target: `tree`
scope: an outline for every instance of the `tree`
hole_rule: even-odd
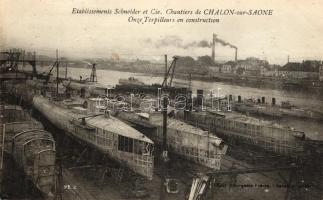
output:
[[[214,66],[215,64],[214,60],[209,56],[207,55],[203,56],[198,57],[197,61],[200,65],[205,66]]]
[[[245,69],[240,67],[236,70],[236,73],[239,75],[243,75],[245,71]]]
[[[186,56],[184,57],[178,57],[177,64],[177,66],[182,67],[188,67],[190,68],[196,65],[196,61],[191,57],[190,56]]]

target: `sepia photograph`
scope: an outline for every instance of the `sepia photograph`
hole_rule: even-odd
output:
[[[124,0],[56,0],[0,0],[0,200],[323,200],[323,0],[202,0],[198,1]]]

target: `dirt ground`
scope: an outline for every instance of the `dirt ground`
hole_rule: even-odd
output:
[[[84,171],[76,170],[70,170],[64,169],[63,174],[64,183],[62,196],[64,200],[130,200],[139,199],[160,200],[160,194],[161,180],[158,174],[158,167],[152,181],[140,179],[140,186],[137,192],[133,191],[135,187],[135,181],[130,181],[126,176],[122,182],[118,183],[111,177],[107,177],[103,183],[90,176],[91,172],[84,173]],[[222,176],[218,178],[220,183],[214,186],[213,190],[209,190],[207,197],[209,199],[244,200],[261,199],[261,200],[284,199],[286,192],[286,188],[277,186],[284,184],[277,172],[261,174],[259,173],[234,176]],[[179,175],[177,176],[172,176],[179,179],[179,194],[170,194],[164,193],[164,199],[170,200],[185,199],[185,196],[189,190],[192,180],[190,176],[190,172],[184,170],[188,168],[186,166],[171,173]],[[251,167],[252,166],[227,156],[222,163],[222,168],[226,169],[234,162],[239,166],[236,168]],[[194,164],[187,163],[185,164],[194,166]]]

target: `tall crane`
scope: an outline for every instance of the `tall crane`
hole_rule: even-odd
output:
[[[174,56],[173,59],[173,60],[170,66],[169,67],[168,69],[166,64],[165,75],[164,80],[162,84],[163,89],[164,88],[171,87],[173,78],[174,77],[174,73],[176,65],[176,64],[178,57]],[[168,83],[168,79],[170,76],[170,80]]]
[[[49,71],[45,76],[46,77],[46,81],[45,83],[46,85],[49,81],[50,77],[52,74],[52,72],[54,68],[58,68],[59,62],[56,60],[53,64],[53,65]]]
[[[161,157],[162,163],[161,162],[162,173],[162,177],[160,189],[160,200],[165,200],[166,198],[164,188],[166,185],[166,191],[170,193],[177,193],[178,191],[177,184],[178,186],[178,180],[173,178],[167,178],[168,174],[168,166],[167,166],[170,160],[168,156],[167,139],[167,112],[168,104],[169,104],[167,96],[168,96],[168,87],[171,87],[172,82],[175,68],[176,64],[177,57],[173,57],[173,60],[169,68],[167,66],[167,55],[165,55],[165,74],[164,81],[162,84],[162,89],[165,96],[161,100],[163,104],[161,106],[162,113],[163,119],[163,134],[162,147],[163,149]],[[176,188],[174,189],[170,189],[170,185],[176,186]],[[171,75],[169,83],[168,80],[169,76]],[[170,75],[170,73],[171,69],[172,71]]]
[[[96,63],[89,62],[84,60],[81,61],[89,65],[90,66],[92,66],[91,74],[90,75],[89,82],[97,82],[96,67]],[[85,80],[86,82],[86,79]]]

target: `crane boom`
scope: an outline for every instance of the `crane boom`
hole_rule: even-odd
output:
[[[171,87],[172,82],[173,78],[176,65],[176,62],[178,58],[174,56],[173,59],[172,63],[171,64],[167,70],[166,75],[165,73],[165,78],[162,84],[162,87]],[[170,81],[168,84],[168,79],[170,76]],[[171,69],[172,71],[170,75],[170,73]]]

